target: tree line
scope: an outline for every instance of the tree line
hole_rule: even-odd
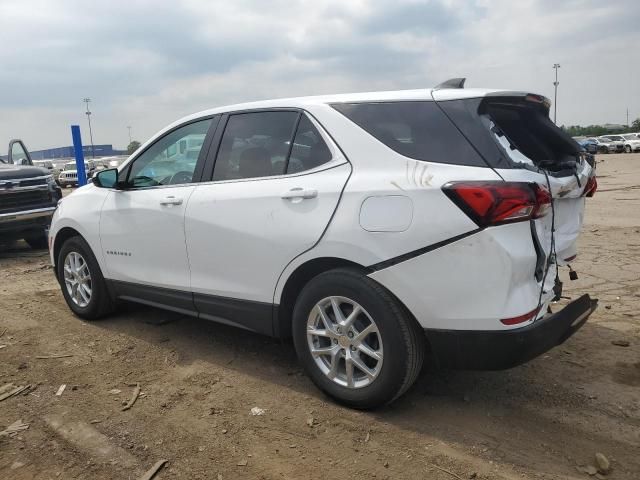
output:
[[[576,125],[568,126],[564,126],[560,127],[572,137],[578,136],[593,137],[610,134],[615,134],[632,133],[640,132],[640,118],[638,118],[629,126],[613,132],[612,130],[599,125],[581,126]]]

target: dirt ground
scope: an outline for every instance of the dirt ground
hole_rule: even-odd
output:
[[[594,479],[576,468],[594,463],[595,452],[603,453],[611,462],[610,479],[640,479],[640,154],[600,156],[598,194],[589,200],[578,260],[573,265],[580,278],[572,283],[564,271],[565,294],[575,298],[585,291],[600,299],[600,306],[585,326],[569,341],[526,365],[504,372],[461,372],[425,370],[412,390],[391,406],[374,412],[358,412],[338,406],[322,395],[301,372],[291,345],[231,328],[148,308],[132,307],[107,320],[91,323],[81,321],[69,312],[52,273],[46,252],[32,252],[23,243],[0,253],[0,384],[33,387],[0,402],[0,431],[19,419],[29,427],[10,436],[0,434],[0,479],[135,479],[162,458],[169,461],[155,478],[214,479],[258,478],[263,479],[387,478],[392,479]],[[130,410],[121,410],[139,383],[142,393]],[[263,415],[251,415],[253,406],[265,410]],[[619,341],[629,342],[629,347],[613,345]],[[55,395],[63,383],[66,387],[60,396]]]

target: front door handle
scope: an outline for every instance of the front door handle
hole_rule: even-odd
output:
[[[176,197],[172,196],[166,196],[168,197],[164,197],[160,202],[160,205],[167,206],[180,205],[183,203],[183,199],[181,198]]]
[[[283,193],[281,196],[282,199],[310,199],[314,198],[318,196],[318,191],[314,189],[295,188]]]

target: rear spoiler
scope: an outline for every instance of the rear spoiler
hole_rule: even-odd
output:
[[[499,91],[491,93],[484,94],[484,98],[499,97],[503,97],[520,98],[525,101],[544,106],[548,110],[551,105],[551,100],[541,95],[526,92],[518,91]],[[451,78],[439,84],[433,88],[433,91],[448,89],[463,89],[467,78],[461,77],[459,78]]]

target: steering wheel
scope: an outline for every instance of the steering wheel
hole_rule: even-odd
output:
[[[192,181],[192,173],[187,171],[179,171],[170,177],[168,184],[172,185],[173,184],[191,183]]]

